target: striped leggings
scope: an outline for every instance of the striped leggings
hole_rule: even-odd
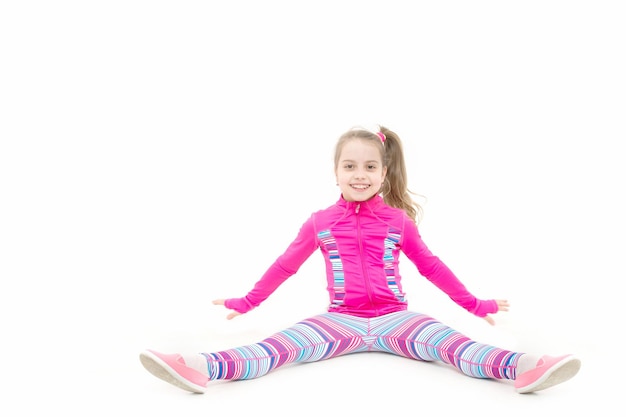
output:
[[[478,378],[515,379],[517,363],[521,354],[476,342],[427,315],[407,311],[403,311],[372,318],[363,318],[337,313],[325,313],[304,320],[257,343],[217,352],[202,354],[207,358],[209,379],[240,380],[260,377],[281,366],[294,363],[319,361],[346,354],[370,351],[385,352],[413,359],[427,361],[439,361],[452,365],[464,374]]]

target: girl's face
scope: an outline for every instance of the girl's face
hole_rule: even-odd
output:
[[[346,201],[365,201],[376,195],[380,192],[387,170],[383,165],[382,158],[378,149],[375,144],[359,139],[354,139],[345,143],[341,151],[338,164],[335,172],[337,181],[343,196]]]

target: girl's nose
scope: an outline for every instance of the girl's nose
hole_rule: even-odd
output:
[[[354,177],[357,178],[364,178],[366,177],[365,170],[361,169],[356,169],[354,173]]]

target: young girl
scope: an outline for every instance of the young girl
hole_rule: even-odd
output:
[[[402,144],[397,134],[382,126],[377,133],[357,127],[340,136],[336,146],[334,162],[336,179],[342,193],[337,202],[326,209],[315,212],[302,226],[296,238],[269,268],[246,297],[214,300],[213,304],[222,305],[229,309],[228,320],[247,312],[260,305],[319,248],[325,262],[330,304],[327,312],[304,320],[257,343],[217,352],[184,355],[166,354],[148,350],[140,354],[141,363],[152,374],[178,387],[193,392],[204,393],[210,380],[231,380],[256,378],[287,364],[317,361],[351,353],[371,351],[386,352],[421,361],[442,361],[471,377],[513,380],[516,392],[527,393],[545,389],[572,378],[580,368],[580,360],[572,355],[538,357],[531,354],[511,351],[477,342],[424,314],[408,311],[399,271],[399,256],[401,251],[414,263],[420,273],[466,310],[493,325],[494,321],[490,314],[509,310],[507,300],[481,300],[472,295],[445,264],[432,254],[420,237],[417,224],[422,208],[412,200],[408,187]]]

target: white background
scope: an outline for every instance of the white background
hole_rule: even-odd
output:
[[[270,413],[394,413],[417,415],[423,410],[482,415],[497,408],[499,413],[519,415],[612,410],[614,379],[623,376],[621,294],[624,278],[624,211],[625,15],[619,1],[444,1],[440,2],[358,1],[129,1],[10,1],[0,4],[0,290],[2,381],[0,407],[2,415],[32,415],[36,411],[79,415],[190,415]],[[479,298],[509,298],[513,308],[492,328],[455,306],[404,261],[403,274],[411,309],[428,313],[479,340],[538,354],[576,353],[584,360],[580,375],[566,384],[533,395],[519,396],[509,384],[465,378],[451,369],[380,354],[355,355],[306,366],[286,368],[254,381],[214,384],[206,395],[195,396],[159,381],[142,369],[137,356],[145,347],[166,352],[208,351],[253,342],[301,319],[323,311],[327,303],[321,257],[317,253],[261,307],[233,321],[225,321],[226,310],[210,304],[211,299],[243,296],[287,245],[310,213],[333,203],[339,197],[331,168],[335,138],[353,125],[380,123],[396,131],[404,141],[411,189],[426,197],[420,230],[426,242]]]

